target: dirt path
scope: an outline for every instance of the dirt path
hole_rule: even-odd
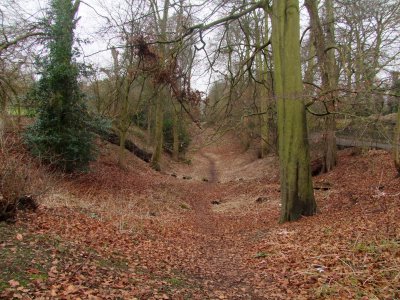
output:
[[[213,208],[220,205],[226,195],[226,190],[231,185],[219,183],[219,175],[224,176],[224,171],[232,171],[228,165],[234,165],[236,158],[241,155],[241,145],[236,145],[230,149],[218,147],[209,147],[198,152],[194,158],[195,161],[208,161],[208,182],[193,182],[188,200],[193,210],[189,217],[181,222],[191,229],[186,235],[195,237],[178,243],[185,243],[193,247],[192,253],[196,253],[192,259],[193,264],[189,271],[186,264],[181,266],[184,271],[190,278],[194,278],[201,284],[207,299],[267,299],[261,295],[256,293],[251,283],[252,269],[247,266],[248,254],[243,251],[259,226],[258,220],[251,213],[240,217],[217,212]],[[197,165],[193,167],[204,172],[204,165]],[[222,171],[219,166],[224,166]]]
[[[211,210],[210,197],[206,197],[203,187],[202,191],[192,194],[196,200],[191,202],[193,211],[190,217],[183,222],[187,225],[192,224],[195,238],[185,242],[192,245],[197,251],[193,252],[198,254],[193,259],[195,263],[195,270],[186,270],[185,272],[189,277],[196,278],[202,285],[205,293],[209,299],[243,299],[260,299],[253,294],[252,289],[248,281],[246,280],[251,273],[250,269],[246,268],[242,250],[245,246],[245,240],[244,236],[235,235],[230,229],[231,222],[230,218],[219,215]],[[211,181],[208,188],[213,189]],[[188,266],[181,266],[184,268]]]
[[[209,163],[209,175],[208,179],[210,183],[217,183],[218,179],[218,172],[216,166],[216,161],[214,157],[210,154],[206,152],[205,153],[203,149],[200,153],[200,155],[207,159]]]

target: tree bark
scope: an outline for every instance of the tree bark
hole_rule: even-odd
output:
[[[309,216],[316,213],[316,203],[314,199],[310,165],[309,147],[308,143],[306,114],[303,96],[303,87],[301,73],[300,46],[300,31],[299,0],[284,1],[280,0],[274,0],[272,16],[272,37],[275,93],[278,101],[278,126],[281,190],[281,215],[280,222],[293,221],[304,215]]]
[[[166,88],[164,86],[157,96],[156,102],[155,113],[155,125],[154,129],[155,133],[154,137],[155,147],[151,161],[151,165],[155,170],[160,171],[161,169],[160,164],[162,151],[163,149],[163,123],[164,119],[163,104],[164,99],[163,98],[163,92]]]
[[[398,109],[397,116],[397,122],[395,131],[395,135],[394,139],[393,148],[394,161],[395,167],[398,173],[398,176],[400,176],[400,149],[399,145],[400,141],[400,109]]]
[[[160,164],[163,147],[163,133],[164,111],[164,100],[167,94],[167,87],[163,85],[156,100],[155,117],[155,147],[152,158],[151,165],[155,170],[161,170]],[[167,40],[167,23],[170,0],[164,0],[164,4],[163,13],[162,19],[158,20],[160,40],[166,42]],[[161,68],[165,68],[167,49],[165,44],[160,44],[160,54]],[[158,11],[154,11],[155,14],[158,15]],[[156,5],[156,3],[153,4]]]
[[[261,139],[260,144],[260,158],[264,158],[268,154],[269,150],[269,115],[268,108],[269,110],[268,87],[269,81],[268,74],[268,70],[267,61],[264,59],[262,51],[259,51],[256,56],[256,70],[258,95],[261,115],[259,115],[260,129],[260,135]],[[265,31],[263,36],[262,31],[258,25],[259,21],[256,13],[254,13],[256,25],[255,24],[256,47],[258,50],[263,42],[264,45],[264,40],[268,38],[268,13],[267,8],[264,9],[265,17],[265,25],[264,29]]]
[[[172,152],[174,161],[179,159],[179,146],[180,142],[179,137],[179,125],[180,127],[179,121],[178,112],[173,106],[173,154]]]
[[[334,24],[333,5],[331,0],[325,0],[326,18],[326,38],[325,38],[322,24],[318,12],[318,4],[316,0],[306,0],[305,5],[309,13],[313,40],[316,51],[322,84],[322,92],[328,96],[323,100],[330,114],[324,117],[324,132],[323,137],[324,141],[323,156],[323,167],[322,172],[329,172],[336,166],[337,160],[337,150],[335,133],[336,131],[336,122],[334,113],[335,109],[335,90],[337,86],[337,73],[334,53],[334,49],[329,48],[335,45],[334,32]]]
[[[2,138],[3,137],[7,127],[8,123],[7,103],[7,93],[2,85],[1,80],[0,82],[0,138]]]

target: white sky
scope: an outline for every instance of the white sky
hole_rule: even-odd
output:
[[[91,43],[83,46],[81,59],[88,63],[92,63],[99,66],[107,66],[111,65],[111,56],[109,51],[106,51],[110,37],[102,36],[98,34],[99,30],[106,24],[105,19],[99,16],[95,11],[103,15],[107,15],[98,3],[102,1],[109,5],[111,9],[117,9],[121,0],[84,0],[81,4],[79,12],[80,20],[75,35],[82,39],[89,39]],[[205,57],[198,56],[198,64],[194,71],[192,86],[202,91],[206,91],[210,77],[210,73],[203,73],[208,64],[200,61]],[[25,14],[33,13],[39,10],[39,8],[44,8],[48,6],[49,0],[15,0],[20,2]],[[302,5],[304,1],[300,1],[302,7],[301,16],[303,29],[308,26],[308,16],[306,11]],[[209,46],[216,37],[216,33],[211,33],[203,38]],[[197,18],[203,14],[205,15],[209,12],[196,13]],[[192,3],[205,0],[191,0]],[[209,6],[209,11],[212,9]],[[1,1],[8,1],[6,0],[0,0]],[[210,78],[216,78],[212,76]]]
[[[107,16],[107,14],[99,3],[100,1],[105,3],[111,9],[117,9],[123,0],[82,0],[78,14],[80,18],[75,35],[81,39],[88,39],[91,43],[82,45],[82,55],[80,59],[87,63],[92,63],[99,66],[104,67],[110,66],[112,62],[110,51],[107,50],[111,44],[109,44],[110,37],[101,36],[97,33],[106,25],[106,21],[99,14]],[[205,71],[207,64],[204,60],[204,53],[199,53],[197,60],[197,67],[195,64],[192,86],[195,88],[205,92],[209,87],[209,80],[216,78]],[[35,12],[47,7],[50,0],[15,0],[22,4],[26,14]],[[208,46],[216,39],[216,33],[211,31],[203,37]],[[195,17],[199,18],[199,15],[209,15],[212,9],[212,4],[207,7],[203,8],[202,13],[197,13]],[[201,3],[205,0],[191,0],[192,3]],[[208,22],[218,17],[216,15],[207,20]],[[212,0],[210,3],[215,4]],[[195,20],[196,24],[199,20]]]

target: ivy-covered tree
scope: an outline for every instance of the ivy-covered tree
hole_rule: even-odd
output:
[[[94,155],[93,137],[87,126],[89,120],[83,100],[83,96],[79,89],[77,79],[79,72],[78,67],[74,59],[77,54],[73,46],[75,40],[74,31],[78,19],[76,15],[80,4],[80,0],[51,0],[51,6],[49,15],[48,40],[49,55],[44,61],[42,76],[36,90],[36,96],[40,106],[38,120],[30,129],[27,134],[27,140],[34,154],[46,161],[55,164],[68,172],[85,169]]]

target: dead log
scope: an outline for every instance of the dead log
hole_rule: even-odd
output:
[[[125,142],[125,149],[126,149],[135,155],[139,158],[146,162],[150,162],[151,161],[152,153],[146,151],[137,146],[137,145],[130,140],[127,139]],[[104,139],[111,143],[115,145],[119,145],[120,141],[120,139],[118,135],[113,132],[109,133],[105,134],[107,135],[102,135]]]
[[[125,149],[132,153],[142,160],[146,162],[150,162],[152,157],[152,153],[148,152],[147,151],[142,149],[133,142],[131,140],[127,139],[125,142]],[[101,138],[107,141],[112,144],[117,145],[119,146],[120,140],[119,136],[112,130],[110,131],[102,130],[94,127],[90,129],[92,129],[94,133],[98,134]]]

